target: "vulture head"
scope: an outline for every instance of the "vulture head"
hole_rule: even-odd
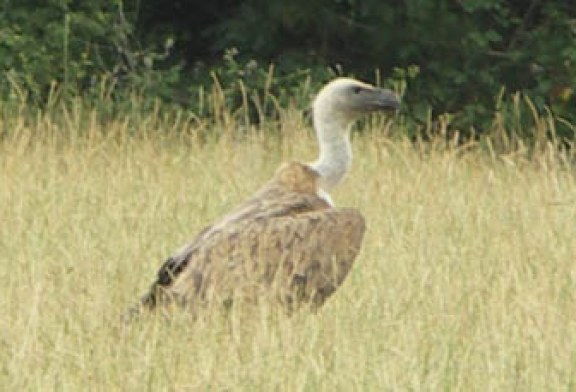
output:
[[[335,120],[340,120],[337,122],[352,122],[362,115],[381,110],[396,110],[400,108],[400,101],[396,94],[391,90],[378,88],[366,83],[361,82],[350,78],[337,78],[326,85],[322,88],[316,97],[313,104],[313,110],[314,118],[324,122],[332,122]]]

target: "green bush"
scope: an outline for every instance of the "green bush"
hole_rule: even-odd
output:
[[[536,1],[514,2],[499,0],[472,0],[461,2],[442,0],[410,0],[400,3],[392,3],[376,0],[359,2],[351,0],[313,2],[302,0],[288,2],[257,0],[245,0],[231,17],[224,18],[216,28],[209,31],[216,49],[236,47],[247,56],[268,59],[290,68],[303,64],[308,66],[332,64],[340,64],[345,71],[371,79],[375,69],[380,69],[384,75],[392,75],[395,67],[406,68],[416,64],[420,70],[419,76],[411,81],[406,100],[416,121],[425,121],[430,106],[438,113],[456,113],[455,126],[464,127],[474,125],[484,129],[495,111],[496,97],[503,85],[511,94],[520,91],[530,96],[540,110],[548,104],[555,114],[575,120],[576,54],[576,3],[559,0],[543,2]]]
[[[285,104],[292,95],[300,105],[308,102],[310,90],[337,74],[355,75],[373,82],[381,74],[392,83],[409,84],[404,97],[406,117],[415,124],[427,124],[430,118],[449,112],[452,127],[465,134],[486,132],[495,113],[518,92],[528,97],[538,111],[550,110],[557,118],[576,123],[576,2],[561,0],[540,1],[470,0],[458,2],[448,0],[385,2],[378,0],[293,0],[214,0],[210,2],[143,0],[138,1],[6,0],[1,7],[0,30],[0,89],[4,96],[15,88],[41,105],[57,91],[60,96],[81,94],[98,98],[102,93],[102,79],[122,105],[135,90],[151,108],[155,100],[187,107],[201,116],[211,111],[198,96],[218,80],[228,105],[238,105],[248,97],[253,109],[250,118],[255,119],[271,107],[271,94]],[[559,126],[561,137],[573,138],[572,132]]]

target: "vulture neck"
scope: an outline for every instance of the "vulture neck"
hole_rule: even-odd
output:
[[[316,170],[320,175],[320,187],[324,192],[328,192],[342,180],[350,168],[352,157],[352,150],[349,136],[352,123],[346,116],[336,114],[330,111],[319,111],[314,113],[314,125],[316,132],[319,145],[319,158],[311,164],[312,168]]]

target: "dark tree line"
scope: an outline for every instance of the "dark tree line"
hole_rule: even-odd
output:
[[[40,103],[54,82],[76,93],[88,90],[103,77],[116,78],[120,87],[145,87],[164,100],[189,104],[191,86],[209,83],[211,70],[217,70],[225,78],[246,78],[248,86],[259,78],[253,68],[264,70],[273,62],[280,81],[278,89],[297,82],[304,69],[318,84],[337,73],[352,74],[373,81],[376,69],[385,77],[408,79],[407,106],[417,117],[432,107],[437,113],[456,112],[465,124],[478,124],[494,111],[497,96],[503,87],[507,93],[520,91],[530,96],[539,108],[549,107],[558,115],[576,121],[576,2],[563,0],[408,0],[399,1],[365,0],[213,0],[209,1],[115,0],[5,0],[0,7],[0,88],[5,92],[16,83]]]

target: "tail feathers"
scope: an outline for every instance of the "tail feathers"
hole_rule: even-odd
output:
[[[158,271],[156,280],[152,285],[148,293],[143,296],[140,301],[131,307],[124,313],[123,318],[126,321],[130,321],[140,316],[145,312],[154,310],[157,306],[162,296],[165,297],[165,288],[171,285],[174,280],[175,276],[179,274],[186,265],[189,252],[186,248],[181,255],[174,257],[169,257]]]
[[[139,317],[146,312],[151,311],[155,309],[157,305],[158,293],[158,284],[155,282],[147,293],[135,304],[129,308],[124,313],[122,317],[123,321],[128,322],[132,321]]]

